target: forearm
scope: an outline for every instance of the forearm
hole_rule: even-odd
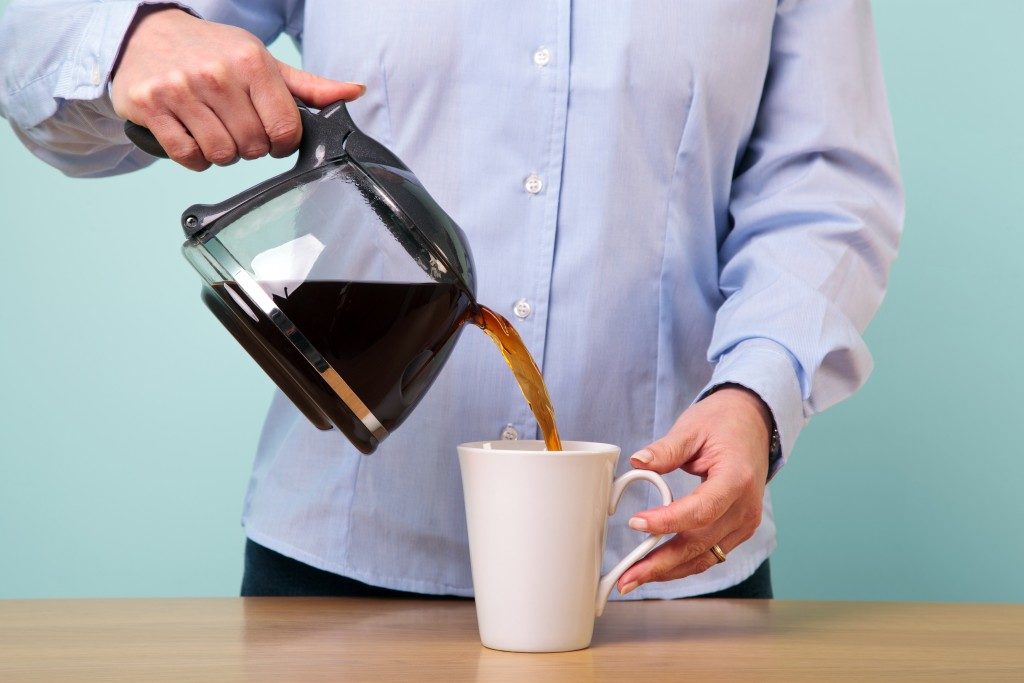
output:
[[[114,113],[108,93],[108,81],[123,40],[140,6],[154,3],[130,1],[94,2],[57,0],[29,2],[14,1],[0,20],[0,61],[4,86],[0,93],[0,112],[7,118],[21,141],[38,157],[70,176],[99,176],[131,171],[153,161],[129,143],[122,131],[123,122]]]
[[[296,0],[250,0],[244,3],[225,0],[187,0],[188,4],[158,0],[111,0],[102,2],[79,0],[15,0],[0,20],[0,76],[4,87],[0,91],[0,113],[8,118],[18,137],[37,156],[71,176],[102,176],[134,170],[154,161],[129,143],[122,130],[123,120],[111,102],[110,82],[120,54],[144,14],[168,7],[178,7],[214,22],[245,28],[267,44],[285,30],[296,32],[301,23],[301,3]],[[161,62],[162,70],[174,66],[173,60]]]

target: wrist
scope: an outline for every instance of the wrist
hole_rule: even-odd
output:
[[[121,46],[110,73],[110,80],[112,81],[117,72],[127,47],[142,25],[158,15],[165,17],[183,14],[196,19],[196,15],[185,9],[181,5],[169,2],[165,3],[145,4],[138,7],[132,20],[121,42]]]
[[[721,384],[714,386],[697,400],[702,400],[714,394],[725,394],[730,400],[746,406],[760,418],[760,422],[764,427],[764,437],[765,451],[768,455],[768,470],[767,479],[770,480],[778,470],[782,457],[781,441],[773,412],[767,404],[758,393],[740,384],[730,382],[726,382]]]
[[[703,399],[713,394],[721,394],[729,397],[735,401],[750,408],[750,410],[758,416],[765,429],[766,444],[775,428],[775,420],[769,407],[757,393],[739,384],[728,382],[716,386],[706,393]]]

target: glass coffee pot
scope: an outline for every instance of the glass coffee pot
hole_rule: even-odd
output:
[[[371,453],[411,412],[439,374],[475,304],[475,283],[472,257],[464,233],[436,203],[413,174],[393,153],[357,129],[342,101],[315,112],[297,102],[304,130],[297,161],[292,169],[218,204],[190,206],[181,216],[185,234],[184,255],[203,278],[202,301],[305,416],[319,429],[339,428],[362,453]],[[155,156],[167,156],[149,130],[128,122],[125,132],[137,146]]]

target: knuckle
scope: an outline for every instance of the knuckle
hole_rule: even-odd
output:
[[[181,146],[176,146],[166,150],[169,157],[180,164],[187,165],[196,161],[196,153]]]
[[[665,559],[660,558],[656,561],[651,563],[646,575],[645,581],[658,581],[662,579],[673,566]]]
[[[751,493],[755,490],[755,476],[753,470],[745,468],[739,471],[736,476],[736,483],[744,492]]]
[[[634,574],[633,579],[641,583],[645,583],[651,580],[652,573],[651,572],[651,559],[646,559],[634,565]]]
[[[706,436],[698,425],[682,430],[678,443],[678,451],[681,456],[688,456],[697,451],[700,444],[707,441]]]
[[[249,72],[252,72],[265,66],[265,48],[259,40],[252,36],[248,36],[237,43],[232,55],[232,61],[238,67]]]
[[[646,513],[648,524],[648,533],[657,534],[662,534],[670,532],[676,526],[674,516],[670,510],[666,509],[658,509]]]
[[[710,546],[704,542],[694,540],[686,543],[683,547],[684,559],[687,560],[698,558],[704,553],[708,552]]]
[[[717,499],[711,496],[706,495],[698,499],[696,507],[693,514],[694,521],[700,526],[707,526],[716,520],[720,515],[720,505]]]
[[[759,504],[746,510],[743,515],[743,522],[755,528],[760,524],[762,517],[762,506]]]
[[[297,116],[282,118],[276,120],[267,127],[267,133],[271,141],[275,143],[285,143],[297,141],[301,133],[301,124]]]
[[[657,580],[655,570],[651,567],[646,567],[635,576],[635,580],[641,583],[646,583]]]
[[[700,557],[695,563],[695,573],[703,573],[719,563],[716,558],[708,558]]]
[[[678,434],[672,433],[668,436],[647,446],[653,457],[651,464],[659,471],[665,471],[682,466],[688,459],[692,450],[693,435],[689,432]]]
[[[156,101],[156,85],[151,81],[144,81],[131,86],[126,93],[126,97],[131,105],[140,111],[146,113],[152,112],[155,107]]]
[[[165,73],[159,83],[154,90],[174,96],[189,92],[189,79],[187,75],[184,71],[177,69],[173,69]]]
[[[225,90],[229,79],[229,70],[221,61],[212,61],[205,64],[193,73],[193,79],[197,86],[207,91],[217,92],[221,92]]]
[[[169,157],[173,160],[183,165],[195,164],[201,158],[198,147],[195,144],[186,142],[175,142],[164,146]]]
[[[644,582],[662,580],[672,569],[678,565],[677,559],[674,553],[668,552],[661,552],[656,554],[649,556],[643,561],[641,574]]]
[[[647,446],[646,449],[650,452],[653,457],[652,463],[664,463],[669,459],[670,451],[663,441],[658,441]]]
[[[247,143],[240,151],[240,156],[245,159],[250,160],[259,158],[265,155],[270,151],[268,143],[261,141]]]
[[[218,146],[210,151],[205,157],[211,162],[218,165],[225,165],[234,161],[236,154],[233,148]]]

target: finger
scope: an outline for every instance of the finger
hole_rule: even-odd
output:
[[[255,159],[266,155],[271,149],[269,138],[262,121],[246,91],[236,88],[231,88],[224,91],[211,107],[233,140],[239,157],[246,159]]]
[[[190,87],[195,99],[205,103],[230,136],[236,156],[252,159],[262,156],[269,151],[269,142],[261,121],[254,108],[246,88],[240,84],[238,72],[234,72],[228,64],[210,60],[193,74]],[[265,71],[269,66],[261,54],[266,51],[260,44],[246,52],[245,58],[240,61],[243,77],[263,65]]]
[[[238,151],[234,141],[225,126],[217,116],[207,105],[197,101],[188,103],[175,113],[199,146],[206,160],[220,166],[229,165],[238,159]]]
[[[629,526],[636,530],[654,534],[677,533],[709,526],[725,514],[744,491],[741,485],[727,475],[719,474],[710,477],[695,488],[693,492],[667,505],[638,513],[629,520]]]
[[[278,158],[288,156],[297,148],[301,140],[302,128],[298,110],[290,92],[278,69],[272,67],[264,72],[250,84],[249,96],[269,141],[271,155]]]
[[[318,76],[292,67],[278,60],[277,64],[278,70],[291,93],[307,104],[316,107],[323,107],[339,100],[351,101],[357,98],[365,92],[365,85],[357,83],[336,81]]]
[[[172,160],[193,171],[203,171],[210,167],[210,163],[205,157],[196,141],[177,118],[170,114],[163,114],[148,118],[144,124],[155,136],[167,154]]]
[[[646,469],[663,474],[672,471],[681,467],[698,453],[705,440],[702,431],[691,425],[685,414],[663,438],[657,440],[632,455],[630,459],[632,465],[637,468]]]
[[[707,550],[689,561],[671,568],[658,577],[655,581],[668,581],[683,578],[692,575],[702,573],[720,563],[718,559],[710,549],[715,543],[713,542],[707,546]],[[727,556],[737,547],[751,537],[753,533],[738,528],[716,543]]]
[[[709,526],[678,534],[629,568],[619,579],[620,592],[627,590],[631,583],[637,585],[662,580],[678,567],[687,565],[707,553],[711,547],[741,528],[744,523],[744,516],[740,505],[733,505],[728,512]]]

